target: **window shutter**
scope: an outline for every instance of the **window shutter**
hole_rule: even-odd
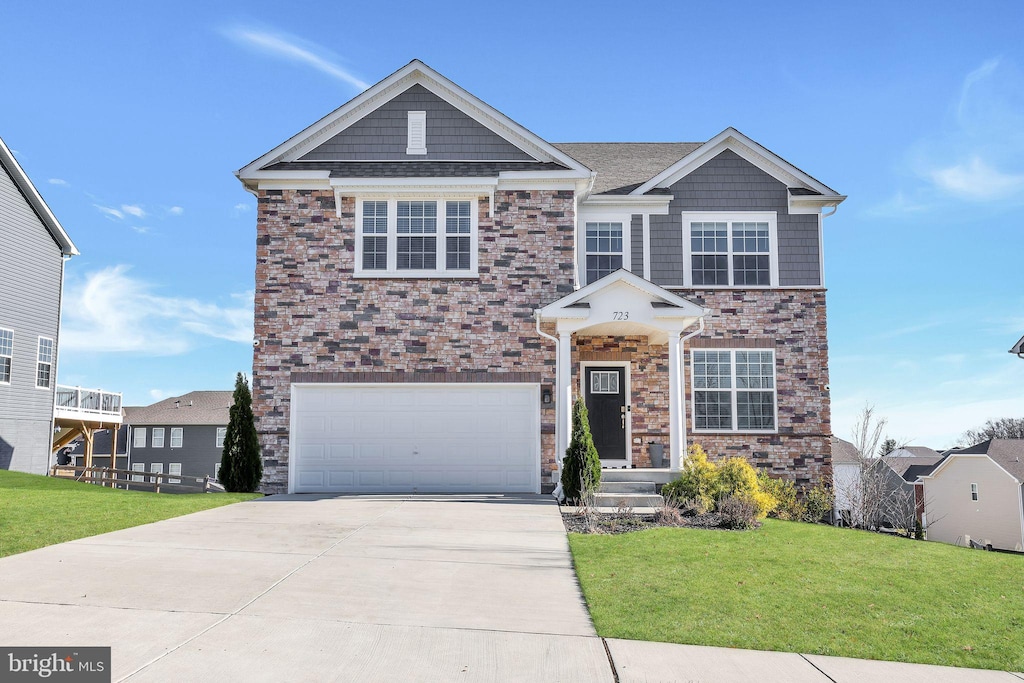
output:
[[[406,153],[409,155],[424,155],[427,153],[426,146],[426,111],[408,111],[408,136]]]

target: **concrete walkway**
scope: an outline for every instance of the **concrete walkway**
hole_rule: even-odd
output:
[[[537,496],[353,497],[274,496],[0,559],[0,646],[112,645],[113,680],[148,681],[615,681],[844,681],[849,680],[1022,681],[1013,674],[617,640],[598,639],[579,591],[560,515],[550,498]]]

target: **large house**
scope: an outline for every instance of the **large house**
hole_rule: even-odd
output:
[[[553,486],[570,436],[572,400],[582,394],[604,467],[648,467],[650,444],[664,446],[671,470],[678,470],[688,444],[701,443],[713,456],[742,455],[758,467],[801,484],[816,483],[830,474],[830,428],[822,221],[846,198],[733,128],[696,143],[549,143],[416,60],[238,171],[243,186],[258,197],[253,403],[264,459],[264,492],[539,492]]]
[[[0,468],[39,474],[46,473],[50,461],[53,430],[64,260],[79,252],[4,142],[0,140],[0,325]]]

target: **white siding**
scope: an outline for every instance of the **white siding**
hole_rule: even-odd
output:
[[[1020,550],[1023,542],[1022,538],[1020,488],[1014,479],[987,456],[953,456],[930,478],[924,479],[927,540],[963,545],[965,535],[980,543],[990,543],[998,549]],[[979,501],[971,500],[971,483],[978,483]]]

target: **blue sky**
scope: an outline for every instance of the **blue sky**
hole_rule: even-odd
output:
[[[125,404],[141,404],[196,389],[231,388],[235,372],[251,368],[255,202],[231,173],[416,57],[549,141],[702,141],[732,125],[850,198],[825,223],[834,432],[848,439],[856,413],[868,401],[889,420],[889,434],[898,439],[942,448],[989,417],[1024,416],[1024,362],[1006,352],[1024,332],[1024,290],[1021,286],[1024,192],[1024,6],[1018,2],[793,3],[614,3],[328,3],[295,5],[251,0],[243,3],[6,3],[0,52],[0,133],[83,253],[68,262],[59,382],[125,392]]]

